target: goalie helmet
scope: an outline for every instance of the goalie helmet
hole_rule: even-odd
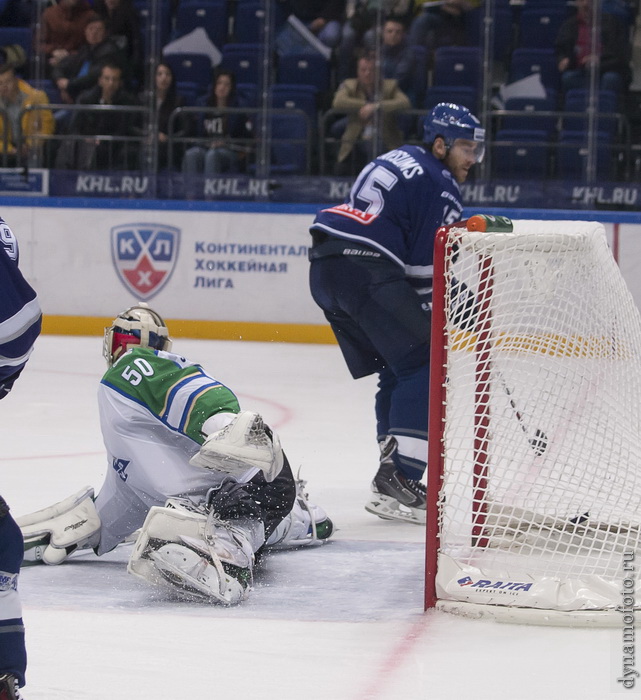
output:
[[[476,162],[480,162],[483,158],[485,146],[485,131],[477,117],[472,114],[468,108],[451,103],[438,103],[425,118],[423,140],[427,144],[432,144],[437,137],[442,137],[448,149],[453,145],[456,139],[465,139],[476,143]]]
[[[110,327],[105,329],[103,353],[110,367],[125,352],[134,346],[148,347],[159,350],[170,350],[172,342],[168,334],[168,330],[162,317],[144,302],[140,303],[125,310],[119,314]]]

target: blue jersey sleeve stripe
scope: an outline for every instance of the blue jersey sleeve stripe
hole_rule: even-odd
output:
[[[10,317],[0,322],[0,344],[6,343],[19,337],[39,320],[41,316],[41,312],[37,296],[28,302],[18,311]]]
[[[41,330],[41,318],[39,317],[36,322],[29,327],[20,335],[10,340],[6,341],[0,340],[0,354],[10,358],[15,358],[25,354],[32,348]]]

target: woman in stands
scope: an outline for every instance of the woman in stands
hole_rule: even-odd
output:
[[[203,106],[209,108],[219,108],[219,111],[205,110],[199,124],[198,135],[210,139],[203,145],[193,146],[187,150],[183,159],[183,174],[190,175],[202,173],[208,176],[229,172],[234,173],[245,171],[247,154],[251,151],[247,141],[252,138],[251,127],[245,114],[226,111],[239,107],[236,91],[236,81],[233,72],[223,69],[215,74],[212,89]]]
[[[185,100],[178,92],[173,71],[169,64],[161,61],[156,65],[155,80],[153,97],[158,115],[156,136],[158,150],[157,165],[158,171],[166,169],[173,169],[180,160],[182,149],[180,139],[189,135],[193,131],[189,117],[185,114],[177,114],[171,125],[173,139],[177,139],[172,148],[172,162],[169,164],[169,151],[168,147],[171,115],[174,110],[185,105]],[[147,92],[143,92],[140,96],[140,100],[143,105],[149,105],[149,96]]]

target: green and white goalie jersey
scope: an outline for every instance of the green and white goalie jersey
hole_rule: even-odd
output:
[[[216,430],[224,427],[240,410],[238,400],[230,389],[206,373],[201,366],[173,353],[145,348],[133,348],[126,353],[106,372],[101,381],[98,396],[101,426],[108,457],[108,472],[104,485],[96,499],[96,506],[102,522],[101,540],[97,550],[98,555],[109,551],[141,526],[149,508],[156,505],[163,506],[169,497],[186,496],[198,502],[204,499],[209,489],[218,487],[227,475],[191,465],[188,460],[197,452],[205,437],[201,431],[204,422],[212,416],[218,416]],[[243,483],[257,474],[258,469],[251,469],[237,479]]]

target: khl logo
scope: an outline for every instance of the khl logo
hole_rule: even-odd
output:
[[[116,226],[111,229],[112,256],[116,270],[125,287],[138,299],[147,300],[156,295],[168,282],[175,266],[179,249],[180,229],[160,224],[135,223]]]

